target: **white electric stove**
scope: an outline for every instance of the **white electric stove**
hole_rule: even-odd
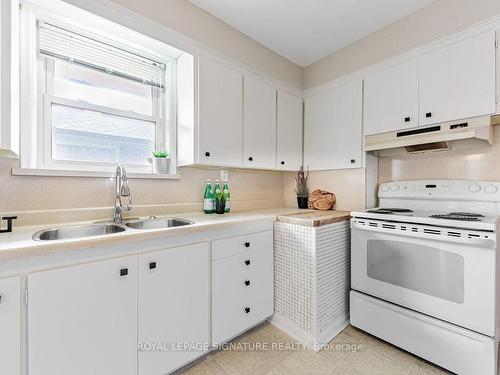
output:
[[[499,330],[500,282],[497,275],[500,264],[497,254],[498,220],[500,213],[500,183],[450,180],[424,180],[384,183],[379,188],[380,207],[351,213],[351,324],[459,374],[496,374]]]

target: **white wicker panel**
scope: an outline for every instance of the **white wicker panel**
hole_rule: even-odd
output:
[[[334,321],[348,314],[350,282],[350,231],[349,220],[338,223],[324,226],[317,228],[316,247],[317,300],[317,328],[319,333],[329,328]]]
[[[312,334],[314,317],[312,310],[313,299],[314,245],[314,231],[304,226],[276,222],[274,229],[274,259],[275,311],[288,318],[305,331]]]
[[[286,317],[307,333],[315,336],[327,330],[341,319],[348,315],[350,280],[350,231],[349,220],[315,228],[279,222],[275,223],[274,229],[275,293],[275,311]]]

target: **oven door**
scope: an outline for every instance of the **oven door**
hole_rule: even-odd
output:
[[[357,218],[352,218],[351,223],[351,278],[352,288],[368,294],[490,336],[494,336],[495,322],[494,318],[495,306],[495,257],[496,241],[495,234],[491,232],[479,232],[404,223],[397,223]]]

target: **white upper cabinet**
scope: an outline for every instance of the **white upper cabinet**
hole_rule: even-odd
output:
[[[302,124],[303,114],[303,102],[301,98],[282,91],[278,91],[277,98],[277,168],[283,170],[298,170],[302,164],[302,138],[303,128]]]
[[[304,165],[314,170],[357,168],[362,166],[362,80],[357,81],[337,87],[305,99],[304,148]]]
[[[139,255],[138,326],[139,345],[143,343],[167,343],[172,344],[195,343],[204,344],[207,349],[210,342],[210,275],[209,244],[206,242]],[[189,350],[167,350],[163,351],[139,351],[139,375],[159,375],[169,373],[202,355],[205,351]]]
[[[29,375],[74,375],[107,374],[137,375],[137,255],[35,273],[28,275],[28,357]]]
[[[17,375],[21,373],[21,317],[21,288],[19,276],[14,278],[0,279],[0,351],[1,355],[0,366],[0,374],[10,374]]]
[[[18,157],[19,153],[19,2],[14,0],[3,0],[0,4],[0,109],[0,157]]]
[[[420,58],[420,125],[424,125],[494,113],[496,108],[495,97],[495,32],[492,30],[427,54]]]
[[[276,89],[269,84],[254,76],[246,75],[244,82],[244,131],[243,135],[244,153],[244,166],[256,168],[275,168],[276,164]]]
[[[418,126],[418,60],[414,59],[371,74],[364,79],[364,134],[368,135],[381,133]]]
[[[243,152],[242,144],[243,130],[243,73],[236,68],[205,58],[199,58],[198,67],[198,159],[201,164],[211,164],[215,165],[241,167]]]

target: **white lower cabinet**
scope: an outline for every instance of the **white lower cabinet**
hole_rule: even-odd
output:
[[[34,272],[27,275],[27,343],[21,335],[21,278],[0,279],[0,374],[20,375],[21,348],[27,344],[28,375],[162,375],[171,373],[208,352],[212,343],[221,343],[245,331],[273,314],[273,231],[269,230],[212,241],[212,255],[208,241],[94,262]]]
[[[35,273],[28,275],[28,349],[29,375],[90,375],[111,374],[130,375],[137,374],[137,256],[125,257]]]
[[[198,357],[208,350],[210,325],[209,319],[210,313],[210,272],[209,243],[200,243],[191,245],[140,255],[138,264],[139,270],[138,319],[139,375],[163,375],[176,369]],[[189,346],[184,350],[183,345]]]
[[[212,340],[214,344],[220,344],[245,331],[273,314],[273,231],[264,232],[214,241],[212,247]]]
[[[20,366],[21,360],[20,356],[21,346],[20,340],[21,336],[20,329],[21,320],[20,313],[21,308],[20,281],[19,277],[0,279],[0,370],[0,374],[20,375]]]

